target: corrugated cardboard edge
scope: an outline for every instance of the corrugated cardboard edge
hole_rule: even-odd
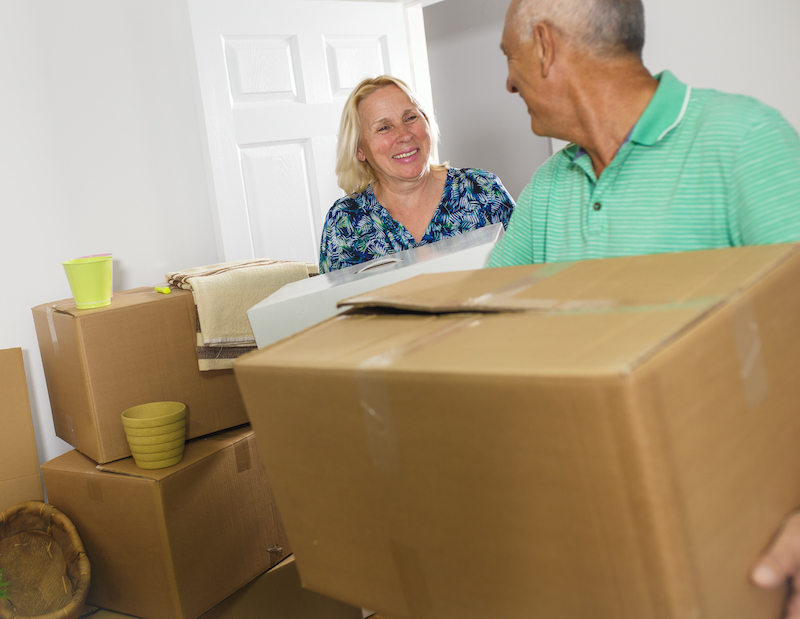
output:
[[[0,480],[0,487],[6,488],[0,494],[3,498],[0,502],[0,511],[20,502],[28,500],[37,500],[42,501],[44,497],[41,479],[39,472],[39,464],[31,408],[23,357],[22,348],[0,349],[0,357],[6,358],[8,363],[12,365],[20,380],[13,388],[18,393],[22,407],[21,414],[25,419],[23,421],[25,436],[14,437],[32,446],[32,450],[25,456],[28,460],[31,473]],[[15,487],[13,491],[8,490],[11,486]]]
[[[699,323],[705,320],[712,314],[724,308],[734,304],[745,295],[759,281],[771,275],[800,254],[800,244],[791,244],[791,249],[774,261],[767,265],[757,273],[744,282],[728,295],[716,302],[712,302],[700,313],[682,327],[674,332],[671,336],[666,338],[631,363],[626,373],[632,372],[654,357],[660,352],[682,337]]]

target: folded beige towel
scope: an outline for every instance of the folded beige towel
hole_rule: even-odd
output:
[[[166,278],[169,284],[192,291],[197,309],[199,327],[198,340],[198,353],[201,359],[215,357],[218,362],[205,369],[218,369],[222,367],[231,367],[237,354],[228,352],[217,355],[210,351],[201,351],[202,347],[217,347],[229,349],[241,349],[241,354],[255,347],[255,341],[246,313],[249,308],[258,303],[287,283],[308,278],[310,273],[315,271],[315,266],[300,262],[273,261],[264,259],[223,263],[193,268],[166,274]]]

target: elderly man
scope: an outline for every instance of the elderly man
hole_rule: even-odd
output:
[[[508,60],[507,88],[526,102],[535,134],[563,139],[573,143],[546,161],[522,193],[506,234],[494,252],[489,266],[497,266],[703,249],[800,240],[800,140],[795,130],[774,110],[750,98],[688,87],[668,71],[652,77],[640,60],[644,37],[643,9],[640,0],[513,0],[507,13],[501,46]]]
[[[644,41],[644,18],[641,0],[512,0],[507,12],[501,47],[508,60],[507,90],[520,95],[528,107],[533,133],[572,142],[538,169],[520,197],[506,233],[494,251],[489,266],[497,266],[800,241],[800,140],[796,132],[776,111],[748,97],[690,88],[667,71],[653,77],[642,64],[641,53]],[[800,590],[800,514],[790,518],[770,549],[758,562],[751,575],[756,585],[775,588],[791,577]],[[800,595],[796,592],[787,607],[788,618],[800,619]]]

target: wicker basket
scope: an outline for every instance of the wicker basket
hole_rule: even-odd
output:
[[[0,619],[14,619],[34,616],[38,619],[76,619],[83,609],[90,585],[90,565],[79,536],[73,524],[61,511],[50,505],[35,500],[13,506],[0,514],[0,570],[3,574],[2,580],[7,582],[6,599],[0,599]]]

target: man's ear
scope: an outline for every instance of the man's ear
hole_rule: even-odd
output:
[[[535,25],[533,33],[535,45],[535,53],[541,65],[541,76],[544,78],[548,77],[551,68],[554,62],[555,56],[555,47],[552,27],[545,22],[540,22]]]

